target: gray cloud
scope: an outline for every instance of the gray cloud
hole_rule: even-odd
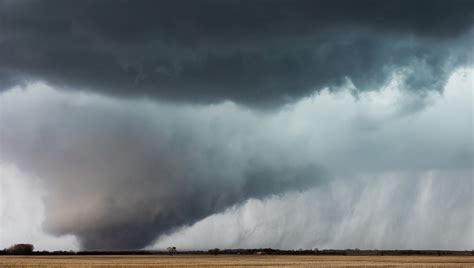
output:
[[[396,1],[384,2],[368,0],[362,1],[198,1],[100,1],[14,1],[2,0],[0,4],[0,32],[0,78],[4,89],[16,84],[34,80],[42,80],[62,88],[90,90],[115,96],[154,97],[171,101],[211,103],[229,100],[251,106],[266,107],[295,101],[325,87],[338,87],[349,78],[359,91],[378,89],[394,71],[409,69],[410,73],[405,80],[406,85],[414,91],[441,90],[451,71],[458,66],[472,62],[471,44],[474,7],[472,1],[463,0],[447,1]]]
[[[412,93],[397,87],[396,77],[392,85],[378,92],[363,93],[356,101],[348,88],[335,94],[324,91],[312,98],[304,99],[275,113],[260,113],[228,102],[217,105],[198,106],[188,105],[172,105],[141,100],[120,100],[88,94],[57,91],[40,84],[31,85],[25,90],[17,88],[0,94],[1,110],[1,160],[15,165],[21,170],[40,177],[48,194],[45,198],[45,228],[55,234],[75,234],[85,249],[120,249],[146,247],[157,237],[194,222],[251,198],[259,199],[292,191],[300,191],[313,187],[323,187],[334,176],[347,178],[346,186],[350,187],[353,174],[376,174],[393,171],[411,173],[439,170],[447,173],[472,169],[473,153],[471,99],[472,71],[460,70],[449,80],[443,97],[436,93],[426,97],[432,101],[428,109],[407,115],[399,112],[410,103]],[[405,194],[406,180],[397,199],[416,195],[410,191]],[[404,215],[400,210],[409,209],[409,204],[400,202],[398,218]],[[467,175],[461,178],[464,185],[473,179]],[[461,211],[472,207],[472,202],[460,206]],[[445,195],[456,194],[447,188]],[[353,192],[353,200],[360,197]]]

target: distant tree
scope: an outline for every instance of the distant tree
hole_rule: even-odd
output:
[[[7,249],[7,253],[9,254],[22,255],[28,255],[33,253],[34,247],[32,244],[16,244]]]
[[[174,245],[173,247],[169,247],[167,248],[169,255],[172,255],[176,253],[177,251],[176,247]]]
[[[214,255],[218,255],[220,253],[220,249],[219,248],[216,248],[208,250],[209,253]]]

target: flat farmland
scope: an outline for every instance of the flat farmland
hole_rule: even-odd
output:
[[[173,256],[151,255],[144,256],[122,255],[108,255],[104,256],[0,256],[0,267],[4,268],[15,267],[70,267],[74,268],[97,267],[474,267],[474,256],[299,256],[269,255],[265,256],[243,255],[221,255],[217,256],[203,255],[177,255]]]

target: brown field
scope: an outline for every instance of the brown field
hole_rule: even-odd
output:
[[[187,256],[113,256],[106,256],[0,256],[0,267],[4,268],[15,267],[75,267],[79,268],[94,267],[206,267],[474,267],[474,256],[356,256],[256,256],[250,255],[241,256],[231,255],[209,256],[204,255],[200,256],[195,255]]]

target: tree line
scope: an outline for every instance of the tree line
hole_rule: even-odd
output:
[[[362,256],[374,256],[378,255],[382,256],[387,255],[394,256],[417,255],[442,256],[463,256],[474,256],[474,250],[457,251],[449,250],[382,250],[374,249],[370,250],[350,249],[322,249],[324,250],[314,249],[284,250],[269,248],[247,249],[224,249],[214,248],[206,251],[200,250],[191,251],[187,250],[183,251],[178,251],[176,247],[168,247],[166,251],[145,250],[127,251],[39,251],[34,251],[33,244],[23,243],[13,245],[0,251],[0,255],[209,255],[296,255],[339,255]]]

